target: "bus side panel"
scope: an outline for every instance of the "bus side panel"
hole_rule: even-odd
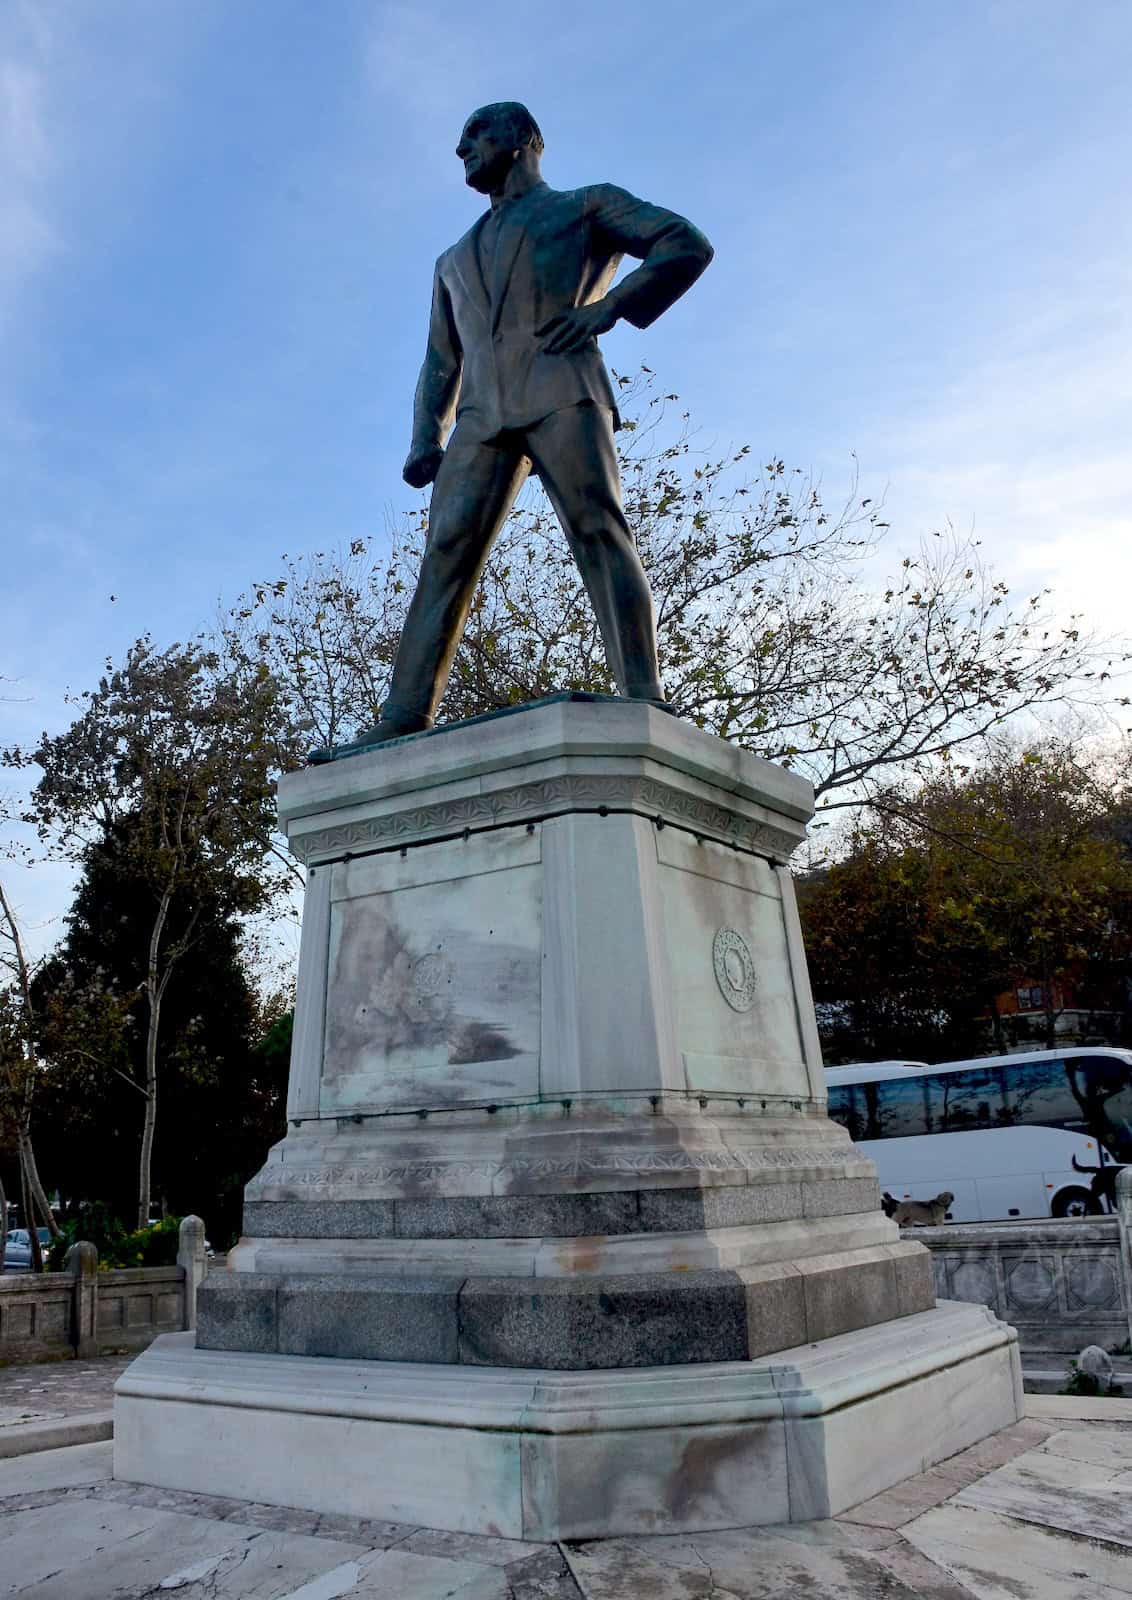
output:
[[[1048,1217],[1050,1208],[1044,1173],[1039,1171],[980,1177],[976,1182],[982,1220],[1005,1220],[1038,1219]]]

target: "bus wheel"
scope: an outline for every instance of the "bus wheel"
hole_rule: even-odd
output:
[[[1059,1191],[1052,1200],[1051,1213],[1055,1218],[1070,1218],[1101,1214],[1101,1206],[1088,1190],[1080,1187],[1071,1187]]]

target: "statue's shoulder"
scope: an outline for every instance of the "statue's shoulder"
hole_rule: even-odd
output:
[[[542,182],[538,187],[519,202],[523,209],[523,217],[528,220],[537,216],[581,209],[584,204],[585,190],[557,190]]]
[[[614,200],[624,199],[627,192],[614,185],[606,183],[591,184],[569,190],[548,190],[543,192],[543,200],[552,204],[559,205],[565,209],[574,209],[581,213],[588,211]]]
[[[637,203],[636,197],[622,187],[608,182],[589,184],[577,193],[581,197],[587,210],[597,209],[611,205],[622,205],[626,203]]]
[[[527,217],[532,220],[537,217],[548,218],[574,217],[580,223],[587,215],[601,211],[631,198],[624,191],[611,184],[595,184],[561,191],[544,185],[528,202]]]
[[[475,220],[465,233],[450,246],[440,253],[436,262],[436,271],[441,272],[465,251],[473,245],[474,237],[483,220],[486,213],[482,213]]]

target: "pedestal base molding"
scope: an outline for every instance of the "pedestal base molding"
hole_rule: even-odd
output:
[[[565,1373],[196,1350],[192,1334],[160,1337],[118,1380],[114,1475],[120,1479],[288,1506],[528,1540],[576,1539],[804,1521],[834,1515],[1019,1419],[1023,1408],[1015,1334],[983,1307],[943,1301],[936,1309],[751,1361]]]

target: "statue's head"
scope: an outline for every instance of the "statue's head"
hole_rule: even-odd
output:
[[[540,129],[528,109],[518,102],[498,102],[479,108],[467,120],[455,152],[464,163],[466,184],[482,193],[490,193],[502,187],[508,173],[517,161],[537,171],[544,144]]]

